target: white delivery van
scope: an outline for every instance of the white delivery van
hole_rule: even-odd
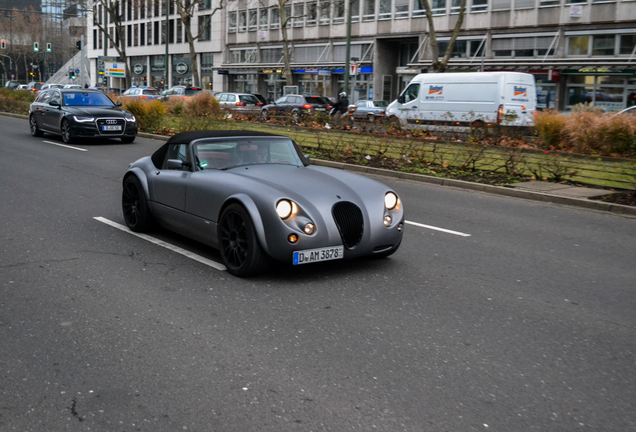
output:
[[[460,131],[469,128],[485,128],[497,124],[504,126],[533,126],[536,107],[536,95],[534,75],[515,72],[477,72],[475,73],[433,73],[417,75],[395,101],[390,104],[386,110],[386,116],[391,119],[397,119],[403,128],[419,128],[433,130],[442,128],[447,130]]]

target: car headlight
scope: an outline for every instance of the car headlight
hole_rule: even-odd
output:
[[[288,200],[280,200],[276,206],[277,213],[282,220],[286,219],[293,214],[297,212],[297,208],[296,204],[292,201]]]
[[[92,122],[96,119],[94,117],[78,116],[74,115],[73,118],[76,122],[83,123],[88,122]]]
[[[135,116],[131,114],[130,116],[126,116],[125,119],[126,121],[131,122],[136,122],[136,120]]]
[[[399,203],[399,199],[396,194],[392,192],[388,192],[385,196],[384,200],[386,209],[391,210],[393,210],[398,204]]]

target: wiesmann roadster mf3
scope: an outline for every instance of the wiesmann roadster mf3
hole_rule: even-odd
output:
[[[123,179],[122,205],[125,222],[132,231],[141,232],[149,230],[157,223],[163,227],[218,249],[222,260],[229,272],[237,276],[249,276],[262,271],[271,259],[295,265],[366,256],[389,256],[397,250],[402,240],[404,224],[403,204],[395,192],[380,182],[343,170],[309,165],[309,158],[304,156],[295,142],[288,137],[249,131],[197,131],[177,134],[151,156],[144,157],[131,164]]]

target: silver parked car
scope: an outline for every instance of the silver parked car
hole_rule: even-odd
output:
[[[254,114],[259,113],[263,104],[253,94],[239,93],[229,93],[223,92],[216,95],[221,108],[230,110],[231,111],[240,112],[248,114]]]
[[[122,208],[125,222],[132,231],[141,232],[150,230],[156,222],[163,227],[218,249],[222,260],[229,272],[237,276],[248,276],[265,269],[271,259],[295,265],[368,256],[386,257],[394,253],[402,241],[404,222],[403,206],[395,191],[380,182],[340,169],[312,166],[294,141],[288,137],[253,131],[197,131],[174,135],[151,156],[144,157],[131,164],[123,179]]]
[[[385,116],[385,111],[388,105],[386,101],[359,100],[356,104],[349,106],[349,110],[354,119],[366,119],[371,122],[377,119],[383,119]]]

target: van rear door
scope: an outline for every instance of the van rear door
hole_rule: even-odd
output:
[[[501,125],[512,126],[532,126],[534,123],[534,112],[536,108],[536,92],[534,83],[522,82],[505,82],[503,109],[500,112]]]

